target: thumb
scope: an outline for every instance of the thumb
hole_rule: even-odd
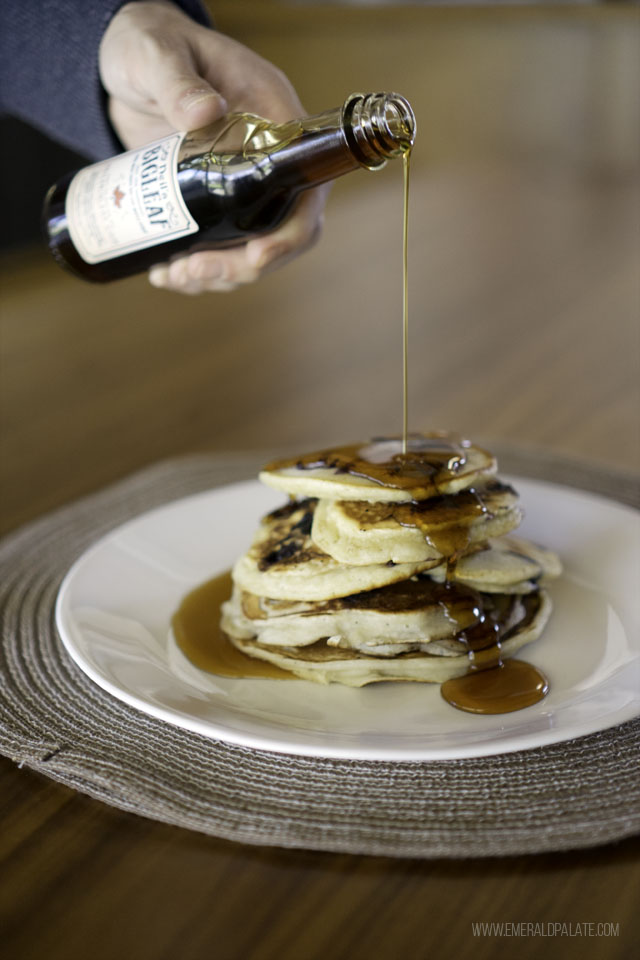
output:
[[[223,116],[228,111],[227,103],[223,96],[210,85],[195,69],[193,64],[176,55],[165,54],[161,60],[157,61],[147,86],[163,116],[174,129],[182,131],[193,130],[211,123]]]

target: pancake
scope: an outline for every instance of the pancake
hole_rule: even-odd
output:
[[[472,489],[411,503],[319,500],[314,515],[311,537],[315,544],[338,561],[347,564],[396,563],[417,562],[436,559],[464,552],[472,545],[507,533],[518,526],[522,517],[517,494],[513,488],[496,480],[492,480]]]
[[[510,536],[488,542],[483,548],[467,554],[456,562],[454,569],[448,575],[456,582],[483,592],[526,593],[536,590],[539,585],[559,576],[562,568],[557,555],[524,539]],[[431,578],[442,583],[446,578],[446,566],[441,565],[430,570]]]
[[[400,654],[392,657],[376,656],[333,645],[324,639],[305,647],[287,647],[263,644],[254,639],[230,633],[229,637],[234,646],[246,654],[272,663],[300,678],[320,683],[338,682],[348,686],[359,687],[370,683],[388,680],[399,680],[441,683],[469,672],[469,658],[467,652],[448,655],[435,643],[429,645],[430,653],[423,650]],[[543,631],[551,611],[551,604],[545,590],[524,597],[522,615],[518,622],[507,631],[501,641],[501,656],[503,660],[512,656],[524,645],[537,639]]]
[[[355,593],[408,579],[415,574],[435,566],[442,559],[402,564],[375,564],[355,566],[339,563],[314,544],[310,534],[316,500],[307,500],[288,504],[265,517],[247,553],[240,557],[233,569],[233,581],[243,589],[261,596],[279,599],[304,600],[326,600]]]
[[[454,595],[451,589],[435,582],[424,575],[380,588],[316,603],[278,605],[275,609],[271,600],[235,589],[230,602],[223,611],[222,628],[227,632],[247,637],[255,635],[260,642],[280,646],[305,646],[327,637],[341,637],[345,644],[353,647],[425,643],[438,639],[454,637],[457,631],[472,627],[478,622],[474,595],[469,590]]]
[[[450,435],[438,433],[425,435],[409,435],[407,452],[403,454],[401,441],[395,438],[375,440],[368,444],[358,444],[319,451],[298,457],[271,462],[260,473],[260,480],[269,486],[296,497],[314,497],[338,500],[359,500],[373,502],[402,502],[423,500],[433,496],[455,493],[473,486],[496,472],[497,464],[492,455],[466,440]]]

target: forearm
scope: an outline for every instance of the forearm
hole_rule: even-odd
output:
[[[93,159],[101,159],[123,149],[109,121],[105,93],[100,80],[98,65],[98,52],[102,37],[113,16],[128,0],[62,0],[46,3],[35,0],[2,0],[0,18],[1,107],[3,111],[19,117],[60,142]],[[198,0],[175,0],[175,4],[201,25],[209,22],[205,8]]]

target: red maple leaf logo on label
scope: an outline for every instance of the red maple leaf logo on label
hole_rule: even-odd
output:
[[[113,192],[113,196],[114,202],[116,207],[120,208],[121,202],[125,195],[120,189],[117,185]]]

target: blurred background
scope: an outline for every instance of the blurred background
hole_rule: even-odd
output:
[[[293,81],[309,113],[337,105],[352,91],[395,90],[410,99],[418,119],[418,136],[411,167],[409,269],[410,339],[410,424],[413,429],[453,429],[488,444],[509,442],[627,468],[638,466],[640,390],[639,277],[640,24],[633,4],[538,4],[326,3],[307,0],[218,0],[211,5],[218,27],[279,65]],[[329,200],[324,236],[315,250],[252,288],[193,298],[153,290],[143,277],[95,288],[65,274],[51,262],[39,236],[39,211],[45,190],[58,176],[84,162],[13,119],[4,119],[1,186],[3,207],[1,420],[3,524],[5,529],[155,460],[197,450],[308,449],[402,430],[401,303],[402,170],[398,162],[375,174],[355,173],[336,183]]]

